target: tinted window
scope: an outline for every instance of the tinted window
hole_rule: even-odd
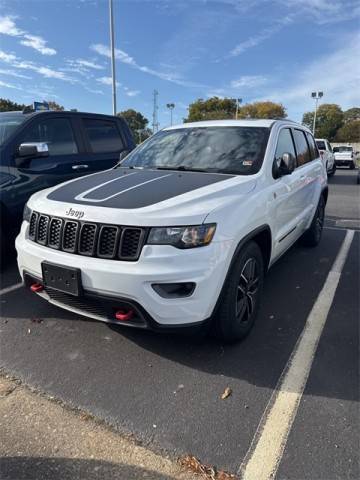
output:
[[[10,114],[4,113],[0,115],[0,146],[4,143],[23,121],[26,120],[26,115],[21,114]]]
[[[122,140],[116,124],[115,122],[95,119],[84,119],[84,125],[88,136],[92,151],[95,153],[120,152],[124,148]]]
[[[311,160],[317,159],[319,155],[317,147],[313,137],[310,133],[306,133],[310,150],[311,158]]]
[[[277,146],[275,156],[276,159],[280,159],[284,153],[291,153],[295,158],[296,156],[295,150],[294,146],[292,136],[290,129],[282,129],[279,134]]]
[[[333,151],[336,152],[340,153],[343,152],[352,152],[353,150],[354,149],[350,146],[351,147],[344,146],[340,146],[338,147],[334,147]]]
[[[297,154],[297,158],[298,166],[301,166],[309,162],[311,158],[310,153],[304,132],[300,130],[295,129],[294,132],[294,137],[296,146]]]
[[[245,175],[256,173],[260,168],[262,164],[269,134],[269,128],[251,127],[198,127],[194,128],[182,128],[174,130],[161,131],[142,144],[127,157],[121,166],[134,166],[146,168],[171,168],[197,169]]]
[[[324,141],[320,140],[316,140],[316,143],[319,150],[326,150],[326,146]]]
[[[76,154],[78,151],[74,138],[70,120],[63,118],[59,118],[55,119],[46,119],[32,123],[26,131],[20,143],[33,142],[43,142],[48,144],[49,151],[49,155],[63,155]]]

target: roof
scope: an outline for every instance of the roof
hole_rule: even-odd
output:
[[[180,124],[164,128],[164,130],[172,130],[182,128],[209,127],[241,126],[244,127],[262,127],[269,128],[275,123],[296,123],[292,121],[287,119],[286,120],[266,119],[244,119],[240,120],[223,120],[203,121],[195,122]]]
[[[43,111],[29,111],[28,113],[24,113],[21,111],[14,111],[0,112],[0,115],[21,115],[25,117],[34,116],[32,115],[54,114],[61,114],[82,115],[86,115],[103,116],[105,117],[114,116],[112,115],[98,113],[88,112],[69,111],[65,110],[62,111],[58,110],[59,111],[53,110],[45,110]]]

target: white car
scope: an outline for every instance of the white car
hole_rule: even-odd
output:
[[[345,146],[340,146],[334,147],[335,162],[337,166],[349,166],[350,169],[355,169],[355,155],[352,146],[347,146],[343,145]]]
[[[226,120],[183,124],[164,129],[136,148],[114,169],[80,178],[34,194],[26,206],[21,231],[16,241],[19,268],[22,278],[32,291],[54,304],[90,318],[130,326],[161,330],[187,326],[210,326],[223,341],[235,341],[245,336],[253,325],[261,299],[264,276],[269,267],[301,237],[307,245],[314,246],[320,241],[328,192],[326,172],[311,133],[307,128],[289,121],[269,120]]]
[[[336,170],[335,157],[331,146],[328,140],[326,139],[315,139],[317,146],[324,163],[327,170],[328,176],[333,176]]]

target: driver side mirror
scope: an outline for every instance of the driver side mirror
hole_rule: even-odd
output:
[[[18,148],[17,156],[16,161],[16,165],[19,167],[24,166],[31,158],[40,157],[46,157],[49,155],[49,151],[47,143],[37,142],[31,143],[22,143]]]
[[[283,176],[292,174],[296,167],[296,161],[294,155],[290,153],[286,152],[280,157],[275,160],[276,170],[276,178]]]

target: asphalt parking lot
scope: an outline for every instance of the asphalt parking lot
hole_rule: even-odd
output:
[[[19,281],[14,258],[2,274],[1,296],[0,343],[1,366],[7,372],[36,388],[60,399],[72,406],[85,409],[157,451],[165,451],[175,456],[191,453],[205,463],[212,464],[234,473],[238,472],[253,442],[259,434],[258,429],[285,368],[349,230],[355,231],[317,349],[308,380],[281,457],[276,479],[359,479],[359,363],[358,359],[359,327],[359,294],[360,188],[356,183],[357,171],[339,170],[329,182],[330,192],[324,234],[319,248],[309,249],[296,245],[270,270],[266,280],[263,302],[256,326],[246,340],[237,345],[225,346],[207,338],[156,334],[111,326],[78,317],[48,304],[22,287],[16,287]],[[223,401],[220,396],[228,386],[233,393]]]

